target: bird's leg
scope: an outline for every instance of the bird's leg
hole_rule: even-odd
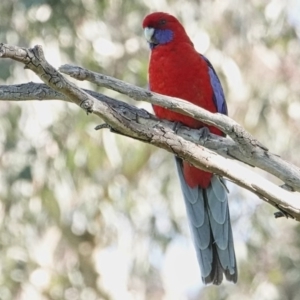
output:
[[[207,140],[210,133],[210,131],[208,127],[203,127],[199,129],[199,140],[202,139],[204,140],[204,142]]]
[[[182,125],[182,123],[177,121],[176,120],[173,124],[173,126],[172,130],[177,134],[177,133],[179,129]]]

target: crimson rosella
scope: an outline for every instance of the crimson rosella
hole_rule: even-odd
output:
[[[151,91],[184,99],[209,111],[215,113],[227,114],[227,107],[222,87],[216,72],[207,58],[197,52],[181,24],[174,16],[161,12],[156,12],[145,17],[143,24],[145,36],[150,46],[151,52],[149,67],[149,87]],[[187,212],[202,276],[203,283],[220,285],[223,279],[223,272],[228,281],[236,282],[238,276],[228,204],[227,190],[223,179],[216,175],[199,169],[177,157],[176,163]],[[205,124],[195,119],[158,106],[152,106],[157,117],[180,123],[193,128],[202,128]],[[213,134],[223,135],[219,129],[211,126],[206,126]]]

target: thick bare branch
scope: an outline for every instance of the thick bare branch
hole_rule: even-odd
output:
[[[23,48],[4,44],[0,44],[0,57],[9,58],[24,63],[26,69],[30,69],[40,77],[49,87],[62,94],[67,98],[84,109],[89,113],[93,112],[98,115],[116,130],[127,132],[126,120],[120,122],[118,113],[114,111],[113,107],[111,107],[104,102],[100,101],[95,101],[95,99],[67,79],[45,60],[44,54],[41,46],[36,46],[33,48]],[[132,132],[133,137],[138,137]]]
[[[201,121],[207,124],[218,128],[226,134],[228,134],[240,147],[244,155],[250,156],[259,151],[265,151],[269,150],[258,141],[239,124],[225,115],[217,113],[212,113],[202,108],[182,99],[161,95],[135,86],[109,76],[93,72],[77,66],[71,65],[62,65],[59,69],[62,73],[67,74],[79,80],[87,80],[96,84],[126,95],[135,100],[140,101],[144,101],[167,108],[171,110],[185,114]]]
[[[73,77],[79,80],[86,80],[116,91],[126,95],[135,100],[140,101],[145,101],[168,108],[177,112],[181,112],[200,120],[205,123],[217,127],[225,133],[232,137],[237,144],[230,142],[232,146],[219,149],[218,154],[223,150],[223,156],[227,155],[235,157],[235,158],[253,166],[258,167],[268,172],[284,181],[286,185],[290,186],[295,190],[300,191],[300,168],[286,162],[278,156],[271,153],[258,141],[247,132],[238,124],[233,120],[226,116],[221,114],[214,114],[207,111],[184,100],[158,94],[127,83],[112,77],[96,73],[80,67],[72,65],[63,65],[60,69],[60,71]],[[207,141],[203,146],[212,149],[212,141]]]
[[[45,61],[41,47],[35,47],[32,49],[28,49],[9,46],[1,44],[0,47],[0,56],[10,58],[24,63],[27,68],[29,68],[42,78],[45,83],[58,92],[64,95],[64,99],[69,98],[75,103],[90,112],[92,112],[103,118],[114,130],[122,134],[147,142],[164,149],[190,162],[199,168],[213,172],[223,176],[231,180],[241,186],[251,191],[266,201],[298,220],[300,220],[300,203],[298,194],[289,192],[277,186],[251,171],[234,162],[222,157],[215,152],[209,150],[203,147],[190,142],[177,135],[171,128],[165,125],[169,122],[163,122],[157,119],[147,112],[143,110],[133,109],[127,104],[102,96],[106,101],[98,101],[88,94],[66,79]],[[188,132],[193,132],[191,130],[184,129]],[[253,145],[254,148],[260,148]],[[260,151],[265,152],[262,148]]]
[[[280,157],[269,152],[257,152],[251,156],[245,156],[240,150],[236,143],[230,139],[211,134],[203,138],[199,130],[191,129],[182,125],[175,133],[187,140],[206,147],[227,158],[233,158],[252,166],[257,167],[277,177],[295,190],[300,191],[300,169],[297,167],[284,161]],[[58,100],[71,101],[67,97],[43,84],[31,82],[26,84],[4,86],[0,86],[0,100],[20,101],[41,99],[42,100],[49,100],[54,99]],[[155,127],[158,121],[154,115],[139,109],[133,106],[108,97],[90,90],[83,90],[87,93],[111,107],[120,114],[125,111],[126,104],[127,115],[133,112],[138,116],[138,122],[143,124],[148,127]],[[165,120],[160,120],[160,126],[170,129],[175,128],[173,123]]]

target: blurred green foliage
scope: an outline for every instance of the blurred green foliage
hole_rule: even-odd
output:
[[[102,121],[93,116],[89,116],[73,105],[51,101],[16,104],[2,101],[0,108],[0,299],[238,299],[298,299],[300,292],[300,251],[299,224],[290,220],[274,220],[273,215],[274,210],[248,193],[231,185],[230,204],[240,276],[238,284],[218,287],[202,287],[198,269],[193,281],[180,289],[167,266],[166,260],[177,242],[182,248],[191,247],[183,203],[171,155],[147,145],[105,131],[95,132],[93,128]],[[300,131],[299,97],[300,59],[299,33],[300,29],[300,10],[295,15],[297,0],[289,2],[277,0],[267,2],[255,0],[243,2],[231,1],[162,1],[80,0],[64,1],[42,0],[22,1],[0,1],[0,42],[27,47],[42,43],[47,58],[55,67],[68,62],[110,75],[143,87],[147,86],[147,66],[149,53],[141,28],[142,19],[147,13],[159,10],[173,13],[181,19],[195,46],[211,60],[221,78],[227,97],[230,116],[240,123],[272,151],[299,165]],[[0,84],[12,84],[38,79],[15,62],[0,60]],[[194,254],[192,250],[170,260],[179,279],[192,277],[190,273],[178,268]],[[113,92],[99,89],[100,91],[126,101],[130,100]],[[85,87],[94,88],[88,84],[80,84]],[[199,269],[193,256],[193,264]]]

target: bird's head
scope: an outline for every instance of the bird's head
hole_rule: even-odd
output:
[[[146,16],[144,20],[142,25],[144,29],[144,33],[147,40],[149,44],[151,49],[152,49],[159,45],[164,45],[172,42],[176,40],[179,41],[186,41],[191,43],[183,27],[179,21],[173,16],[169,14],[162,12],[156,12]]]

